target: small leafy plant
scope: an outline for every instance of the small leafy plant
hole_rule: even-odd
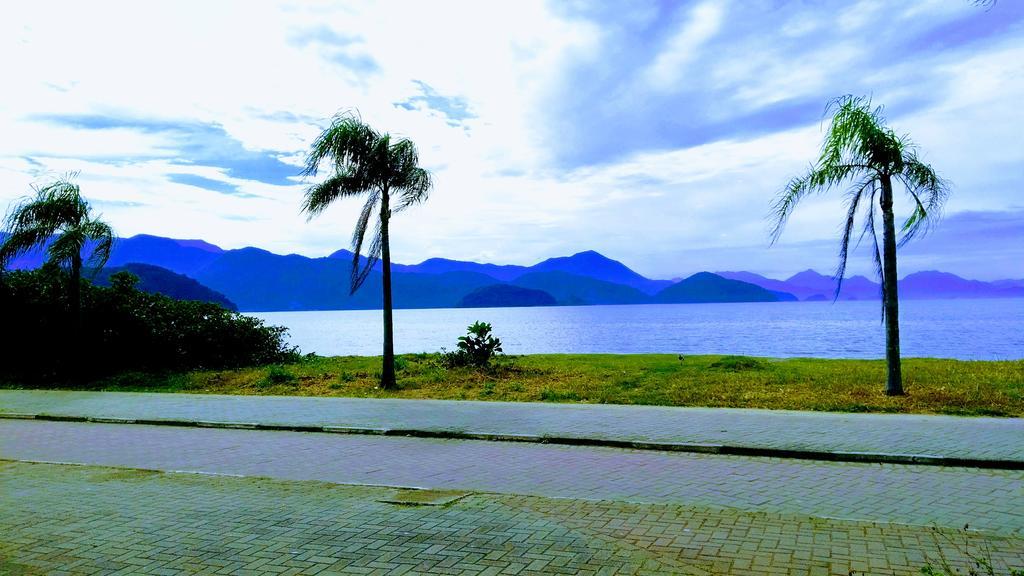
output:
[[[457,367],[472,366],[478,368],[487,368],[496,355],[503,353],[500,339],[494,337],[491,333],[491,324],[477,321],[467,328],[467,335],[458,337],[457,350],[443,353],[444,362],[447,367]]]

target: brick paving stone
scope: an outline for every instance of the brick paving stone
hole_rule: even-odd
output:
[[[0,462],[0,574],[423,574],[763,574],[848,576],[851,569],[877,574],[917,574],[925,563],[937,564],[943,556],[956,568],[967,570],[965,552],[987,554],[999,569],[1024,568],[1024,538],[892,524],[819,519],[795,515],[664,504],[593,501],[518,495],[476,494],[446,506],[398,506],[382,503],[395,489],[312,482],[137,471],[90,466]]]
[[[635,441],[701,443],[797,450],[919,454],[964,458],[1024,461],[1024,419],[918,415],[862,414],[710,408],[422,400],[243,396],[62,391],[0,390],[0,412],[134,419],[174,419],[198,421],[256,422],[270,424],[457,431],[487,434],[520,434]]]

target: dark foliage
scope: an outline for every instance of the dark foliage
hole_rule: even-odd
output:
[[[143,292],[135,288],[139,278],[125,271],[110,277],[111,288],[98,287],[81,280],[82,330],[79,339],[69,327],[73,318],[68,297],[70,276],[53,265],[36,271],[18,271],[0,275],[0,314],[3,318],[0,376],[23,382],[43,381],[56,382],[93,378],[128,371],[180,371],[203,368],[217,369],[289,361],[298,358],[297,351],[285,344],[285,328],[264,325],[262,321],[233,312],[215,304],[192,301],[178,301],[162,295]]]

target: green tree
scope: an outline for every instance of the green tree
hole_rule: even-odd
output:
[[[863,227],[858,240],[867,235],[872,239],[875,267],[881,281],[883,319],[885,323],[887,372],[886,395],[903,395],[901,371],[898,315],[897,248],[928,227],[937,217],[948,195],[948,186],[931,167],[918,158],[916,148],[907,136],[897,136],[886,124],[881,107],[873,108],[870,99],[845,96],[831,102],[826,113],[833,113],[820,156],[807,174],[791,180],[774,202],[772,241],[776,241],[798,202],[811,193],[821,193],[848,184],[846,214],[840,247],[835,297],[839,295],[858,213],[863,212]],[[894,181],[902,185],[912,202],[911,214],[902,226],[901,237],[897,240],[893,213]],[[876,229],[876,199],[882,222],[882,241],[880,250]]]
[[[0,247],[0,270],[4,269],[17,257],[38,248],[45,248],[47,263],[69,268],[70,273],[69,302],[74,337],[81,333],[81,278],[83,262],[95,270],[101,269],[109,258],[115,236],[110,226],[93,215],[89,203],[81,197],[79,186],[72,181],[75,175],[70,174],[44,186],[33,188],[35,195],[23,199],[12,206],[4,222],[6,237]],[[87,256],[82,256],[88,246],[90,250]]]
[[[379,260],[382,264],[384,341],[383,346],[383,363],[380,386],[386,389],[396,387],[394,360],[391,273],[389,230],[392,214],[425,200],[432,185],[430,173],[418,166],[419,158],[415,145],[407,138],[392,140],[391,135],[378,133],[354,114],[342,114],[334,118],[331,124],[314,142],[305,162],[304,176],[315,177],[322,166],[332,171],[326,179],[307,188],[302,208],[309,218],[319,215],[335,200],[348,197],[366,197],[352,237],[353,258],[351,277],[351,294],[359,289]],[[373,229],[365,261],[361,261],[361,254],[372,219]]]

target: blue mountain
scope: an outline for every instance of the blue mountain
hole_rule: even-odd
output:
[[[543,272],[556,271],[569,273],[632,287],[648,294],[653,294],[673,284],[669,281],[648,279],[630,269],[620,262],[608,258],[594,251],[585,251],[566,257],[551,258],[528,268],[533,272]]]
[[[630,304],[650,303],[651,299],[648,295],[633,287],[561,271],[550,271],[548,272],[531,272],[518,277],[512,282],[517,286],[544,291],[553,296],[560,305]]]
[[[130,263],[143,263],[161,267],[177,273],[193,276],[201,269],[220,257],[225,251],[218,247],[200,240],[179,240],[148,235],[137,235],[129,238],[117,238],[114,243],[110,258],[107,264],[111,266],[119,266]],[[46,258],[45,246],[18,258],[11,265],[11,269],[30,269],[39,267]],[[4,237],[0,233],[0,241]]]
[[[147,235],[137,235],[129,238],[116,240],[110,258],[109,265],[116,266],[129,263],[146,263],[168,269],[180,274],[194,276],[196,272],[220,257],[225,252],[218,247],[195,240],[177,240]]]
[[[382,307],[381,273],[377,270],[372,271],[361,288],[354,294],[350,294],[351,253],[346,257],[310,258],[298,255],[280,256],[255,247],[227,251],[219,258],[198,272],[197,279],[207,286],[227,294],[242,310],[255,311],[290,310],[377,309]],[[450,272],[439,274],[424,274],[393,271],[393,301],[396,308],[454,307],[466,294],[479,287],[495,283],[495,278],[471,272]]]
[[[402,268],[406,271],[429,274],[436,274],[448,272],[473,272],[487,275],[504,282],[514,280],[528,271],[527,267],[515,265],[507,265],[483,264],[474,262],[453,260],[441,258],[432,258],[415,265],[407,265]]]
[[[910,274],[899,281],[899,294],[901,299],[980,298],[1024,298],[1024,280],[1004,280],[989,282],[965,279],[950,273],[935,271],[923,271]],[[758,285],[769,290],[787,292],[805,301],[831,301],[834,297],[836,283],[833,277],[823,275],[813,270],[805,270],[785,280],[777,280],[747,272],[718,272],[721,276]],[[863,276],[853,276],[844,279],[838,300],[878,300],[881,296],[880,284]]]
[[[809,269],[782,281],[747,272],[698,273],[678,283],[648,279],[619,262],[590,250],[569,256],[549,259],[532,266],[500,265],[434,258],[415,264],[392,263],[394,304],[400,308],[453,307],[474,290],[498,284],[545,292],[561,305],[630,304],[657,302],[697,302],[831,300],[835,280]],[[236,304],[242,311],[354,309],[376,309],[381,307],[381,277],[379,263],[358,292],[349,295],[349,278],[353,253],[342,249],[325,258],[311,258],[295,254],[280,255],[256,248],[225,250],[201,240],[182,240],[146,235],[117,239],[108,266],[115,267],[136,263],[158,266],[197,281]],[[901,296],[906,298],[967,297],[1019,297],[1024,295],[1024,280],[1006,280],[992,283],[972,281],[936,272],[912,274],[901,282]],[[846,279],[840,299],[878,299],[879,284],[859,275]],[[16,260],[11,268],[31,268],[39,266],[46,256],[41,249]],[[504,288],[490,290],[496,298],[505,293],[512,303],[512,292]]]
[[[654,301],[661,303],[703,303],[726,302],[775,302],[782,301],[785,297],[774,292],[750,283],[725,278],[721,276],[707,272],[700,272],[666,288],[654,296]]]

